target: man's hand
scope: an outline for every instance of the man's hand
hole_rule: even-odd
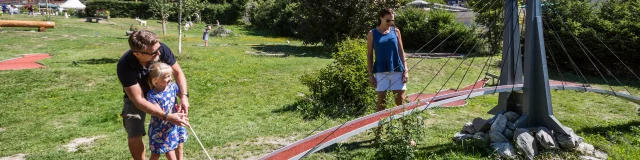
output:
[[[173,114],[168,114],[166,118],[170,123],[180,126],[190,126],[186,118],[186,114],[184,113],[171,113]]]
[[[180,99],[180,103],[178,107],[180,109],[177,111],[184,111],[185,115],[188,115],[188,110],[190,106],[189,103],[188,98],[185,96],[181,96],[184,97]]]

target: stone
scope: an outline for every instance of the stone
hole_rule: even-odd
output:
[[[463,131],[468,132],[466,133],[472,134],[476,133],[476,130],[473,125],[472,122],[468,122],[464,125],[463,130]]]
[[[489,141],[489,139],[488,135],[483,132],[476,132],[471,139],[471,142],[473,146],[482,147],[486,147]]]
[[[509,142],[509,140],[502,135],[502,133],[491,131],[490,133],[489,131],[489,135],[492,143],[496,143]]]
[[[497,116],[495,120],[491,126],[491,127],[490,131],[500,133],[502,133],[506,127],[507,120],[505,116],[501,114]]]
[[[504,114],[504,115],[507,119],[508,123],[509,122],[515,123],[520,117],[521,116],[517,113],[510,111],[505,113]]]
[[[602,160],[600,159],[595,157],[587,156],[580,156],[580,159],[583,160]]]
[[[516,132],[515,136],[516,144],[516,148],[522,152],[527,158],[527,159],[531,160],[535,157],[534,156],[538,154],[537,147],[535,140],[535,138],[525,129],[517,129]]]
[[[507,139],[512,140],[513,140],[514,135],[514,131],[510,129],[505,129],[503,133],[503,134]]]
[[[466,134],[462,132],[459,132],[455,134],[453,138],[454,142],[458,144],[461,144],[468,139],[472,138],[474,136],[471,134]]]
[[[483,119],[478,117],[479,118],[475,118],[472,122],[472,126],[473,125],[475,130],[478,132],[485,132],[489,130],[491,126],[489,122],[489,121]]]
[[[604,152],[597,150],[595,150],[594,155],[596,158],[604,159],[608,159],[608,154]]]
[[[516,126],[515,123],[509,122],[507,122],[507,129],[509,129],[513,131],[514,130],[516,130]]]
[[[574,133],[572,129],[568,128],[564,128],[570,133],[566,134],[561,133],[557,132],[554,132],[554,135],[560,147],[564,149],[571,150],[576,149],[582,142],[582,138],[578,136]]]
[[[551,131],[544,127],[539,127],[536,132],[536,138],[545,149],[559,149],[559,148],[556,143],[555,139],[552,135],[551,137]]]
[[[595,151],[596,151],[593,145],[586,143],[580,143],[578,147],[575,149],[579,152],[584,155],[588,155],[591,156],[595,155]]]
[[[510,143],[506,142],[504,143],[491,143],[490,146],[492,150],[493,153],[497,153],[500,157],[507,158],[515,158],[516,153],[515,152],[513,147]]]

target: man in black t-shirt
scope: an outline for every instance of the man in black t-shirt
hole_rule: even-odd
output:
[[[128,135],[128,146],[132,157],[136,160],[140,160],[145,159],[145,147],[142,138],[146,133],[144,123],[146,117],[146,113],[156,116],[164,120],[168,120],[170,123],[182,126],[188,124],[186,117],[189,107],[186,78],[181,68],[170,49],[164,44],[159,41],[154,33],[147,31],[136,31],[131,34],[128,41],[131,50],[124,53],[117,65],[117,74],[124,91],[124,106],[122,112],[123,124]],[[150,61],[158,61],[163,62],[171,66],[173,70],[173,75],[181,92],[177,94],[181,102],[175,107],[185,112],[181,113],[176,113],[166,114],[162,109],[147,101],[145,96],[150,89],[147,82],[149,70],[148,67]],[[182,143],[176,149],[176,155],[182,155]]]

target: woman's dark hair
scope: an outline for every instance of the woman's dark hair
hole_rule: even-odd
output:
[[[386,15],[391,15],[393,14],[393,10],[390,8],[385,8],[381,9],[378,13],[378,18],[377,16],[378,21],[378,25],[382,24],[381,23],[380,18],[385,16]]]

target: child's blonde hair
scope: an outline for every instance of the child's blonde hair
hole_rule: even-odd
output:
[[[149,68],[148,81],[149,86],[152,88],[154,87],[153,80],[154,78],[158,78],[163,77],[167,75],[171,75],[173,71],[171,67],[168,64],[160,62],[152,62]]]

